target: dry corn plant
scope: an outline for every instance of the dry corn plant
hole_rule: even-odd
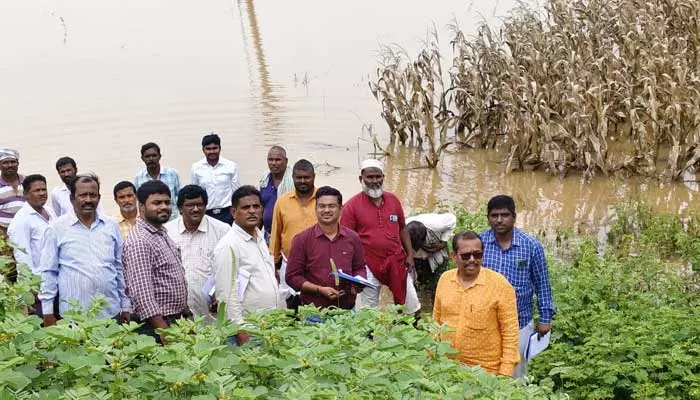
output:
[[[374,96],[382,106],[381,116],[389,126],[391,134],[390,139],[391,145],[397,140],[404,146],[409,140],[420,148],[427,147],[425,159],[430,168],[435,168],[442,152],[450,143],[447,133],[455,121],[454,115],[447,107],[448,102],[447,97],[449,93],[443,81],[443,74],[436,31],[433,30],[424,50],[420,52],[414,61],[409,61],[405,51],[397,46],[382,48],[383,64],[377,71],[377,82],[370,82],[370,88]]]
[[[619,172],[677,180],[686,171],[694,171],[700,160],[700,2],[689,0],[548,0],[541,14],[523,7],[514,10],[497,34],[483,23],[474,37],[466,37],[458,27],[453,27],[453,59],[449,72],[451,86],[432,98],[433,122],[443,115],[450,117],[436,136],[425,122],[425,101],[417,100],[429,85],[415,86],[415,82],[430,82],[415,65],[425,63],[425,54],[430,54],[432,72],[441,70],[435,48],[425,49],[414,63],[406,62],[404,67],[388,64],[379,70],[379,79],[371,88],[383,107],[383,114],[392,134],[404,142],[408,136],[433,134],[436,150],[455,142],[482,148],[499,148],[505,155],[504,164],[507,171],[540,168],[563,175],[570,170],[582,171],[586,177]],[[448,137],[447,130],[455,126],[454,137]]]

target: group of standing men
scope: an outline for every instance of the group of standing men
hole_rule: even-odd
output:
[[[104,295],[108,304],[99,316],[143,322],[139,332],[164,340],[154,330],[167,327],[180,317],[201,316],[210,321],[216,301],[225,302],[229,319],[243,325],[246,312],[311,304],[320,307],[355,308],[357,295],[362,307],[378,306],[380,285],[389,286],[396,304],[404,305],[404,313],[415,314],[421,309],[412,279],[414,257],[427,257],[433,263],[447,253],[445,232],[438,232],[415,218],[408,230],[403,209],[398,197],[384,190],[383,163],[368,159],[361,164],[359,180],[363,190],[345,203],[339,190],[328,186],[316,188],[314,167],[308,160],[298,160],[290,170],[285,150],[277,145],[268,150],[268,169],[257,187],[239,184],[237,164],[220,156],[221,140],[214,133],[202,139],[203,159],[191,165],[190,184],[181,188],[177,171],[160,166],[161,150],[154,142],[141,147],[141,158],[146,168],[137,173],[133,182],[123,181],[114,186],[113,194],[120,211],[115,219],[105,216],[100,195],[100,182],[94,174],[78,174],[75,161],[64,156],[55,165],[64,184],[51,191],[51,208],[45,206],[49,198],[44,176],[18,174],[19,155],[14,150],[0,149],[0,233],[10,236],[16,260],[29,266],[42,280],[35,311],[48,327],[76,300],[85,310],[96,295]],[[518,360],[518,333],[512,334],[514,314],[523,335],[532,330],[533,289],[537,293],[540,318],[537,330],[545,334],[554,313],[545,262],[539,243],[514,227],[503,210],[508,210],[515,222],[515,207],[505,203],[493,205],[489,202],[489,218],[493,228],[480,236],[461,233],[454,236],[452,256],[458,268],[444,274],[439,283],[433,313],[437,321],[458,329],[455,335],[446,337],[459,351],[462,362],[481,365],[489,371],[511,375]],[[368,279],[372,286],[361,285],[336,278],[338,271]],[[470,335],[490,344],[476,352]],[[240,331],[236,341],[243,344],[249,337]],[[482,257],[485,266],[504,275],[481,269]],[[480,250],[472,249],[478,239]]]

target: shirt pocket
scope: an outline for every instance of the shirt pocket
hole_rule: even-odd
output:
[[[491,324],[491,314],[490,305],[486,304],[473,303],[466,306],[464,313],[464,327],[471,331],[484,331],[488,329]]]

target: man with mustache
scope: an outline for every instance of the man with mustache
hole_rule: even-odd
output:
[[[126,181],[121,181],[115,185],[113,191],[115,202],[118,204],[120,215],[116,218],[122,238],[125,241],[131,229],[135,226],[138,213],[136,195],[136,189],[133,183]]]
[[[525,354],[530,337],[536,330],[539,338],[545,335],[551,330],[551,324],[555,311],[546,259],[542,245],[533,237],[514,227],[516,219],[515,203],[511,196],[499,195],[490,199],[487,206],[487,218],[491,229],[480,234],[484,245],[484,256],[483,265],[505,276],[516,291],[519,327],[519,343],[520,361],[515,370],[514,377],[524,377],[527,373],[527,361]],[[533,318],[533,294],[537,294],[537,305],[539,313],[539,320],[535,328]]]
[[[195,185],[186,185],[179,191],[177,199],[177,206],[180,212],[180,217],[165,224],[168,235],[180,247],[188,290],[188,306],[195,316],[204,316],[207,323],[215,321],[209,309],[209,299],[202,294],[202,289],[208,279],[214,275],[213,251],[218,242],[231,230],[231,226],[205,214],[208,197],[204,189]]]
[[[15,260],[19,263],[27,265],[35,275],[39,273],[41,250],[41,243],[50,222],[56,219],[55,214],[49,207],[45,207],[48,197],[46,179],[41,175],[36,174],[25,177],[22,184],[26,201],[22,207],[17,213],[10,224],[8,230],[8,235],[13,246]],[[32,314],[42,316],[41,303],[36,297]],[[54,301],[54,313],[57,313],[58,302]]]
[[[122,267],[122,241],[118,226],[114,221],[98,213],[97,208],[100,199],[98,178],[94,175],[79,175],[70,182],[70,196],[74,206],[74,212],[65,214],[50,223],[42,240],[39,273],[42,279],[39,298],[42,303],[44,326],[55,325],[57,317],[53,312],[53,304],[56,297],[60,299],[59,312],[63,313],[70,308],[69,300],[77,300],[84,311],[87,309],[96,295],[104,295],[107,300],[107,306],[97,316],[114,318],[121,322],[127,321],[131,310],[131,303],[126,294],[126,288]]]
[[[285,148],[278,146],[273,146],[268,150],[267,161],[269,170],[263,176],[260,181],[260,189],[264,209],[263,216],[263,223],[266,239],[269,242],[271,232],[274,209],[277,199],[284,194],[294,190],[294,183],[292,175],[292,171],[288,166],[288,161]]]
[[[48,198],[46,186],[46,179],[41,175],[36,174],[25,177],[22,183],[24,195],[26,201],[22,207],[17,213],[10,224],[8,230],[8,235],[14,248],[15,261],[29,266],[33,273],[37,273],[40,262],[41,249],[40,245],[44,237],[44,233],[50,222],[57,218],[54,213],[49,207],[44,207]]]
[[[286,274],[286,279],[293,288],[301,292],[301,304],[313,304],[317,307],[333,307],[352,309],[355,305],[356,294],[363,288],[335,279],[333,267],[352,276],[366,277],[365,259],[362,244],[358,234],[339,224],[342,207],[342,195],[337,189],[325,186],[316,190],[316,212],[318,223],[296,235],[292,243],[292,249]]]
[[[307,160],[301,159],[295,163],[292,172],[295,190],[287,193],[278,198],[273,213],[270,247],[276,265],[280,270],[280,285],[283,295],[287,299],[288,307],[294,309],[298,307],[299,303],[298,293],[287,285],[285,278],[286,272],[286,258],[290,257],[293,236],[316,223],[315,174],[313,164]]]
[[[201,144],[204,158],[192,164],[190,175],[190,184],[197,185],[205,189],[209,197],[206,214],[230,225],[234,222],[229,211],[231,204],[232,193],[240,186],[238,169],[236,163],[232,161],[220,156],[221,150],[221,138],[216,134],[212,133],[203,137]]]
[[[358,233],[363,244],[368,268],[367,279],[378,287],[383,284],[390,288],[395,304],[404,305],[404,313],[409,314],[417,313],[421,307],[413,282],[414,255],[410,237],[406,228],[403,208],[398,198],[392,193],[384,191],[383,183],[384,179],[383,165],[379,160],[370,159],[363,162],[360,167],[361,173],[359,179],[363,189],[361,193],[354,196],[345,205],[341,219],[341,224]],[[360,295],[360,303],[362,307],[376,307],[379,303],[379,289],[366,288]]]
[[[514,289],[502,275],[489,269],[482,268],[483,244],[479,236],[475,232],[467,231],[455,235],[452,241],[453,250],[451,256],[457,267],[442,274],[438,283],[434,302],[433,317],[437,323],[445,325],[455,331],[441,334],[441,340],[450,342],[458,352],[456,358],[461,362],[471,366],[480,366],[488,372],[508,376],[513,376],[514,369],[519,360],[518,347],[518,320],[515,293]]]
[[[231,211],[234,222],[229,232],[219,241],[214,250],[215,278],[216,298],[225,303],[228,318],[239,325],[244,323],[244,313],[285,307],[284,301],[280,294],[273,259],[265,242],[263,233],[259,227],[262,216],[262,206],[260,192],[253,186],[243,185],[233,193]],[[238,343],[244,343],[249,339],[243,332],[236,335]]]
[[[154,337],[158,343],[164,343],[163,338],[155,332],[156,328],[166,329],[179,318],[188,318],[192,316],[187,304],[187,287],[184,270],[180,254],[180,250],[167,233],[163,225],[171,218],[170,188],[164,183],[156,180],[144,183],[137,191],[140,217],[124,243],[124,274],[129,290],[129,295],[133,302],[136,318],[144,324],[136,332]]]
[[[23,194],[22,180],[25,178],[18,174],[19,156],[17,151],[10,149],[0,149],[0,237],[4,238],[11,221],[15,215],[20,209],[25,201]]]
[[[161,157],[161,149],[156,143],[150,142],[145,144],[141,148],[141,159],[146,167],[137,173],[134,180],[134,184],[137,190],[143,183],[154,180],[159,180],[166,184],[169,188],[171,193],[171,202],[177,204],[177,196],[180,189],[180,180],[177,171],[173,168],[165,167],[161,167],[160,163]],[[178,210],[174,209],[171,216],[171,220],[177,218]]]
[[[70,182],[77,176],[77,166],[75,160],[70,157],[61,157],[56,162],[55,166],[60,178],[63,183],[52,190],[50,195],[51,205],[57,217],[70,213],[74,213],[73,203],[70,196]],[[104,215],[104,209],[100,200],[98,204],[97,212]]]

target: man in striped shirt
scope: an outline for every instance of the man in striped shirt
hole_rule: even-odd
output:
[[[540,338],[549,332],[555,311],[547,265],[542,245],[533,237],[514,227],[516,219],[515,204],[511,196],[499,195],[489,200],[487,207],[488,221],[491,228],[480,235],[484,246],[483,265],[505,276],[516,292],[519,326],[519,343],[520,361],[515,370],[514,376],[518,378],[527,375],[527,360],[524,353],[530,337],[536,330]],[[536,293],[539,316],[538,324],[534,326],[533,297]]]
[[[17,150],[7,149],[0,149],[0,236],[5,237],[8,228],[14,216],[23,205],[25,201],[22,184],[23,177],[18,174],[19,156]]]

